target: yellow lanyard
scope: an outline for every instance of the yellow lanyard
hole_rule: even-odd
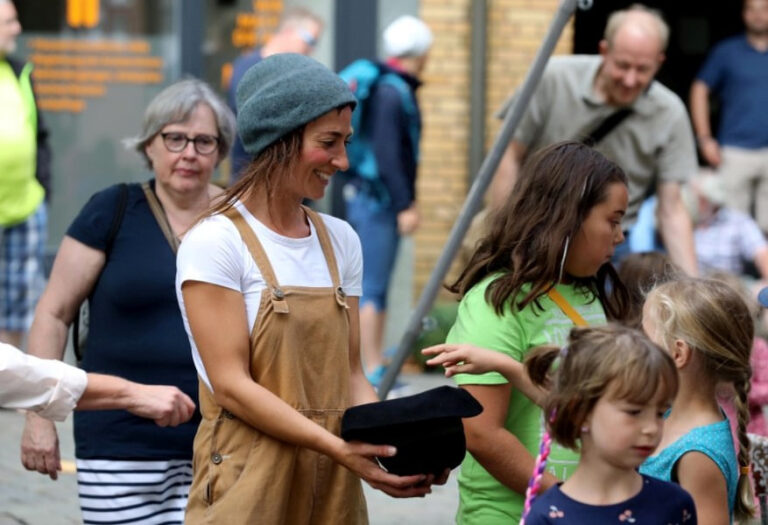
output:
[[[554,288],[549,290],[548,295],[552,301],[556,303],[559,308],[571,319],[576,326],[588,326],[587,322],[579,313],[565,298],[562,294]]]

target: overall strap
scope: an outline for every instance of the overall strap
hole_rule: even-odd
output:
[[[337,261],[333,249],[331,241],[323,220],[317,213],[306,206],[301,205],[315,229],[328,267],[334,290],[335,290],[337,302],[342,306],[347,307],[346,300],[346,295],[341,286],[341,284]]]
[[[580,314],[565,298],[560,292],[553,287],[548,291],[548,295],[553,302],[561,309],[563,313],[571,319],[575,325],[581,327],[588,326],[587,322]]]
[[[163,208],[149,182],[145,181],[141,185],[151,211],[155,219],[174,254],[178,253],[178,248],[180,244],[179,240],[174,234]]]
[[[241,213],[236,208],[231,207],[223,214],[233,222],[241,236],[261,273],[271,294],[271,298],[272,304],[276,313],[289,313],[288,304],[284,299],[286,294],[280,287],[271,264],[262,245],[253,231],[250,227]]]

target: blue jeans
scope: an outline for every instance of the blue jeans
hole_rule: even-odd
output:
[[[363,259],[363,294],[360,301],[360,307],[371,302],[378,311],[386,311],[387,301],[387,292],[393,271],[400,238],[397,226],[397,214],[391,207],[383,205],[378,201],[363,193],[359,193],[346,200],[347,219],[360,237]]]

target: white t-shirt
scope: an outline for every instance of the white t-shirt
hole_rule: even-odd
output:
[[[182,283],[189,280],[210,283],[241,292],[244,296],[249,328],[254,326],[259,308],[262,290],[266,289],[266,284],[247,247],[233,222],[224,215],[215,215],[200,222],[186,234],[177,254],[176,292],[184,324],[188,335],[197,372],[212,392],[210,383],[191,332],[181,290]],[[328,267],[314,226],[310,221],[311,234],[304,238],[291,238],[277,234],[255,218],[240,201],[235,206],[258,237],[268,257],[280,286],[331,287],[332,283]],[[320,213],[328,232],[337,262],[342,287],[347,295],[359,297],[362,292],[362,255],[359,238],[349,224],[342,220]]]

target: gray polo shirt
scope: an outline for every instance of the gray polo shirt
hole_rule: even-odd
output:
[[[684,182],[697,170],[697,160],[692,130],[685,106],[678,96],[657,81],[653,81],[649,88],[631,106],[633,112],[604,138],[595,148],[624,168],[629,181],[629,205],[623,226],[628,229],[636,220],[638,210],[644,198],[655,192],[657,182]],[[599,55],[552,56],[527,110],[514,135],[514,139],[527,147],[529,152],[559,141],[584,139],[618,108],[599,101],[594,92],[593,83],[602,61]],[[511,105],[514,95],[505,104],[500,113],[502,117]]]

